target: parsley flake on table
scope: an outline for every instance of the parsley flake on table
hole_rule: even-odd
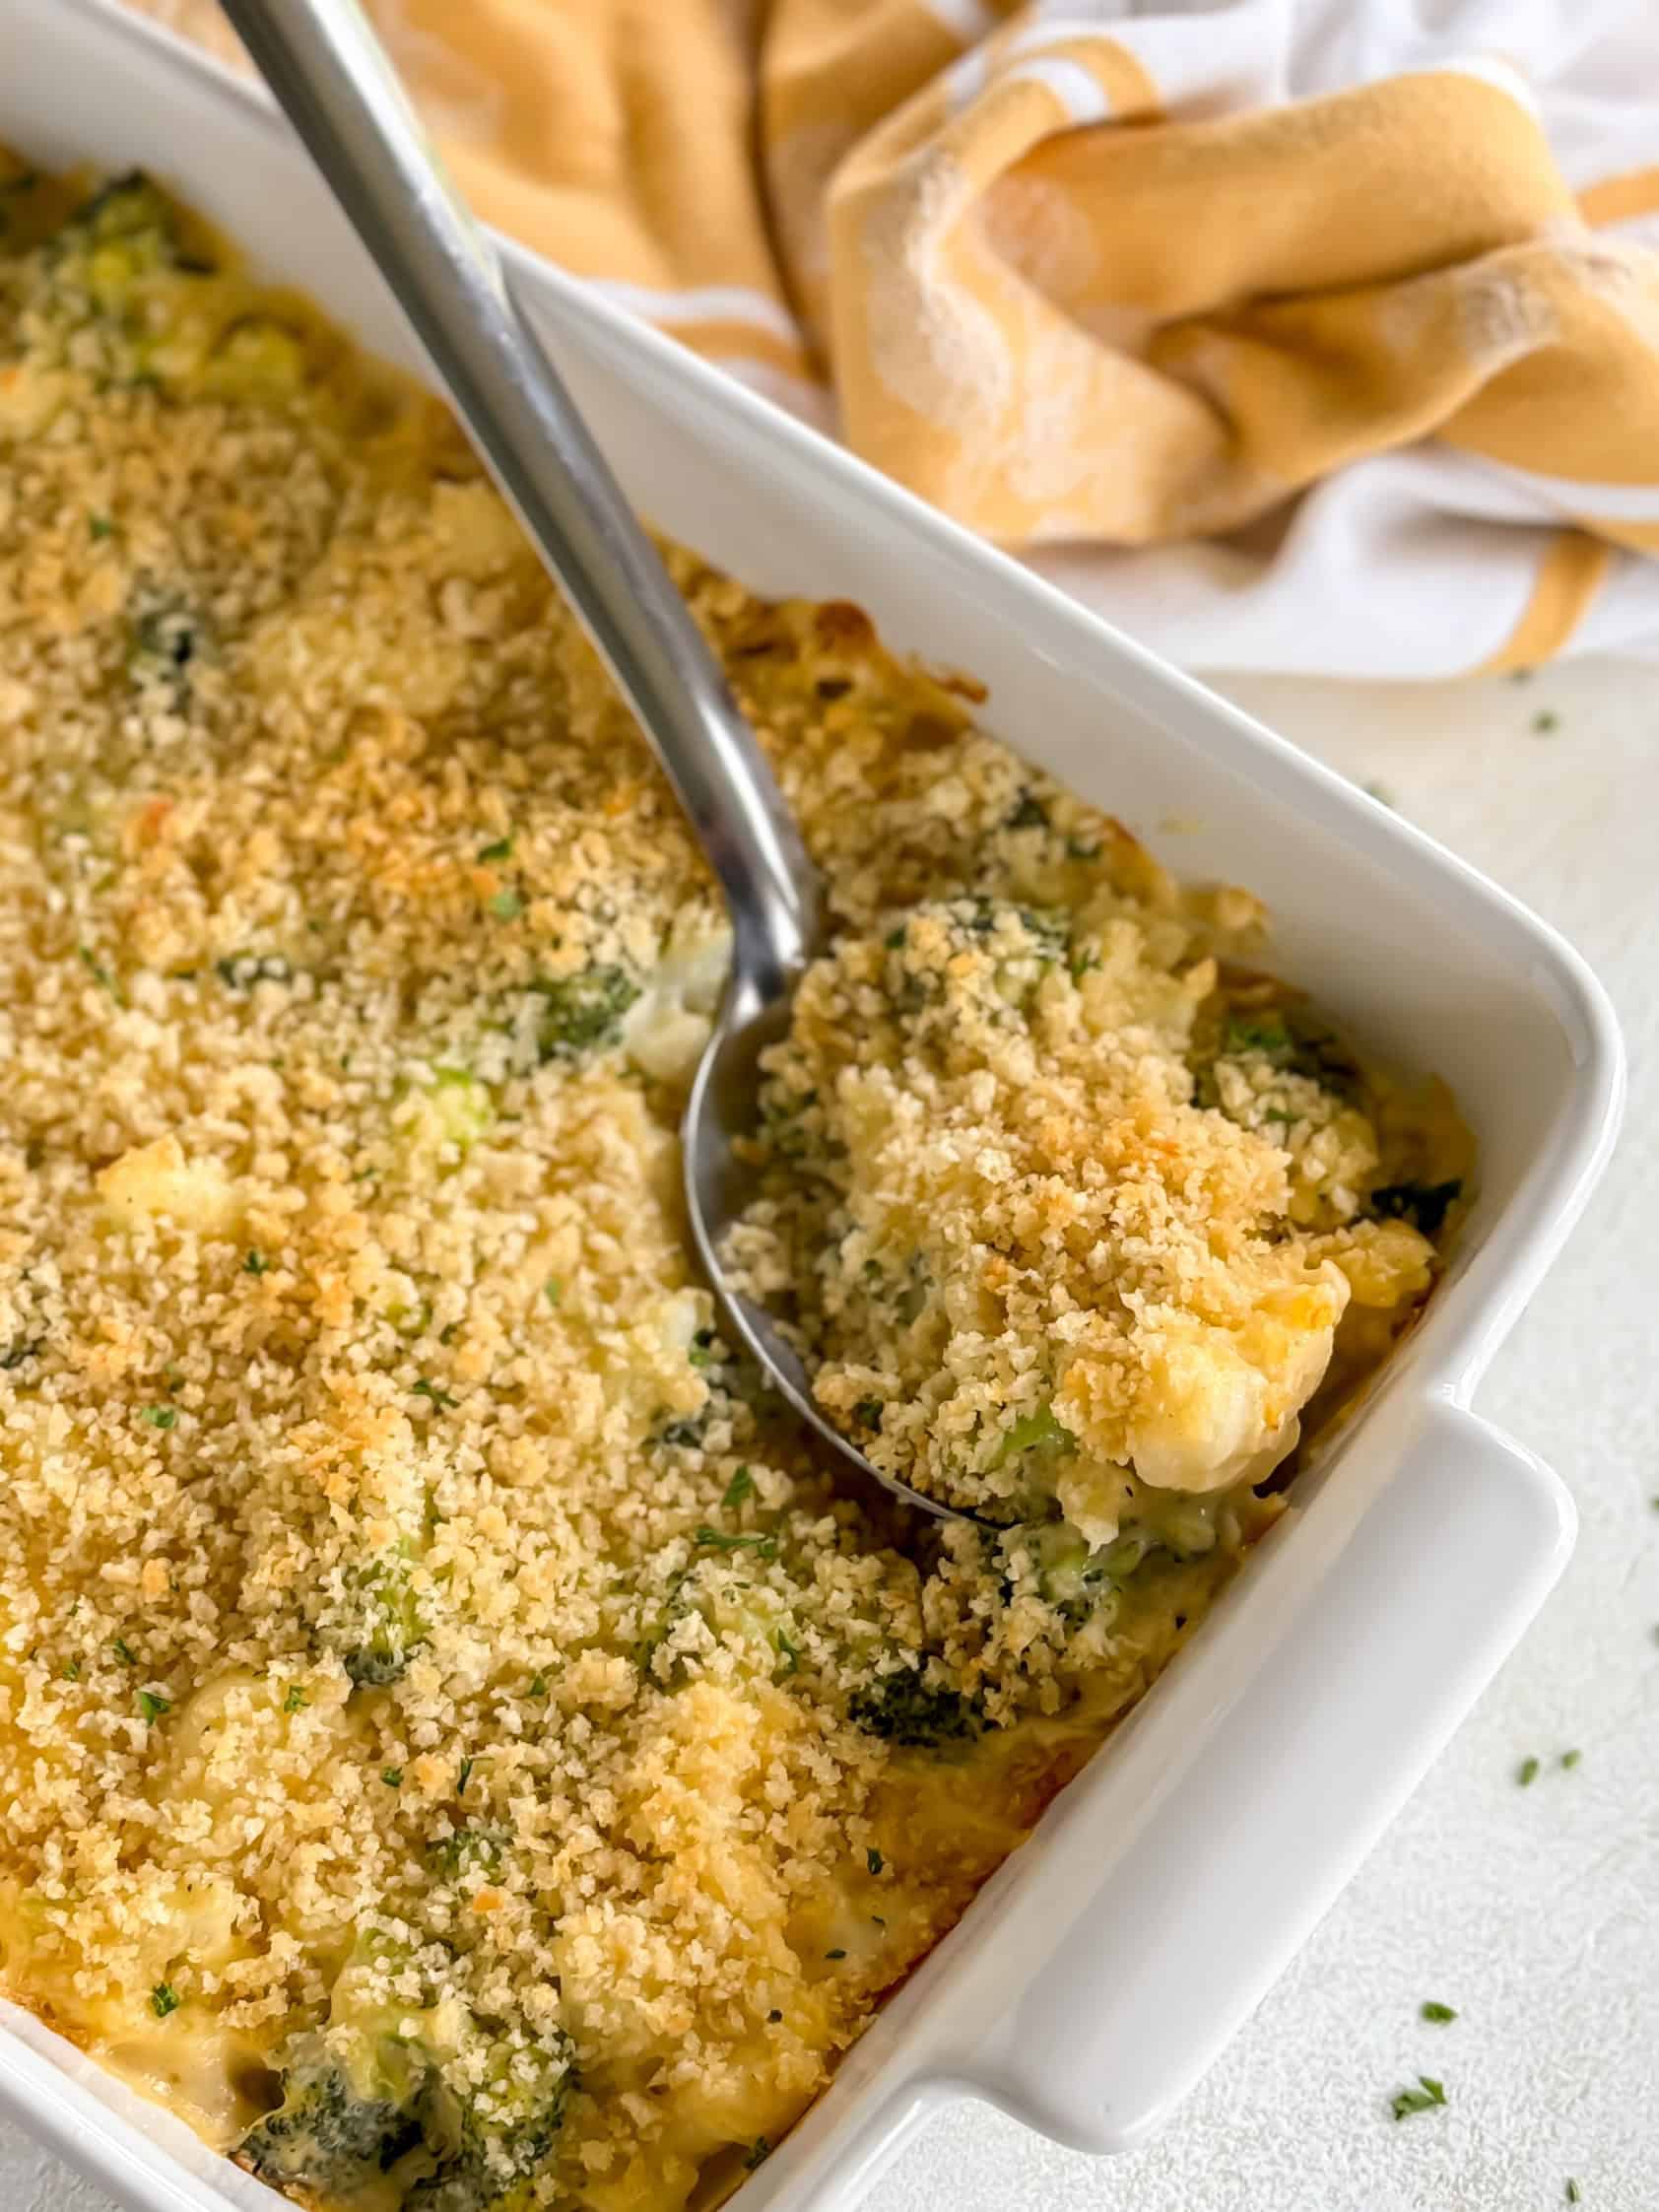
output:
[[[1455,2021],[1458,2015],[1455,2009],[1439,2001],[1425,2001],[1420,2008],[1420,2016],[1424,2021],[1443,2024]]]
[[[1540,1760],[1534,1756],[1529,1756],[1521,1762],[1516,1772],[1515,1780],[1520,1787],[1530,1786],[1537,1777],[1541,1767]]]
[[[1419,2075],[1417,2088],[1403,2089],[1394,2096],[1391,2103],[1392,2115],[1397,2122],[1408,2116],[1446,2105],[1447,2101],[1442,2083],[1436,2078]]]

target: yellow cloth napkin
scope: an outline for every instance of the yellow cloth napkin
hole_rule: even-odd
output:
[[[1659,554],[1659,256],[1638,234],[1659,201],[1659,10],[1646,0],[1595,51],[1567,5],[1508,4],[1517,52],[1463,51],[1458,18],[1494,20],[1468,0],[1441,9],[1430,40],[1410,9],[1236,0],[1208,9],[906,0],[370,0],[370,11],[479,212],[772,396],[835,427],[859,453],[967,525],[1028,554],[1080,594],[1189,660],[1413,674],[1535,661],[1569,642],[1659,646],[1659,566],[1624,557]],[[148,13],[229,51],[229,34],[208,0],[134,0]],[[1653,49],[1646,85],[1630,84],[1645,20]]]

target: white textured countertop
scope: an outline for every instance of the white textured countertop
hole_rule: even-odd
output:
[[[1618,1004],[1632,1061],[1632,1100],[1622,1148],[1585,1223],[1491,1373],[1479,1404],[1556,1465],[1575,1492],[1583,1526],[1574,1562],[1525,1643],[1301,1957],[1161,2142],[1124,2161],[1096,2162],[1055,2149],[986,2109],[963,2105],[911,2148],[867,2201],[875,2212],[1532,2212],[1561,2205],[1571,2176],[1585,2212],[1653,2212],[1659,2205],[1659,673],[1602,663],[1530,680],[1396,690],[1258,680],[1232,687],[1242,703],[1362,781],[1379,781],[1402,810],[1560,926],[1596,966]],[[108,2212],[108,2200],[0,2122],[0,2212]],[[1422,2071],[1444,2079],[1448,2108],[1394,2124],[1388,2097]],[[1454,2025],[1426,2026],[1416,2016],[1426,1998],[1457,2008]],[[1516,1786],[1515,1767],[1531,1753],[1544,1763],[1531,1789]],[[1262,1885],[1295,1881],[1294,1864],[1260,1868]],[[1570,1747],[1583,1755],[1570,1773],[1554,1764]]]

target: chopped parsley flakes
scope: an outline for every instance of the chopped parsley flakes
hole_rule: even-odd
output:
[[[1397,2122],[1414,2114],[1446,2105],[1447,2101],[1442,2082],[1432,2077],[1419,2075],[1417,2087],[1404,2089],[1396,2093],[1391,2103],[1392,2115]]]

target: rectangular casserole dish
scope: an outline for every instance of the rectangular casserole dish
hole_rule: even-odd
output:
[[[976,2094],[1063,2142],[1097,2152],[1127,2148],[1160,2123],[1262,1996],[1483,1689],[1558,1575],[1572,1541],[1571,1503],[1549,1471],[1467,1410],[1474,1385],[1586,1199],[1613,1139],[1622,1083],[1620,1044],[1601,989],[1554,933],[1401,820],[881,479],[527,254],[507,248],[518,287],[630,493],[662,527],[766,594],[857,599],[892,644],[985,681],[987,728],[1126,820],[1185,875],[1244,880],[1273,909],[1274,963],[1381,1052],[1446,1077],[1480,1140],[1480,1197],[1444,1285],[1367,1404],[1296,1487],[1294,1506],[1191,1645],[852,2050],[827,2095],[744,2187],[745,2211],[850,2205],[913,2129],[950,2097]],[[144,166],[237,240],[264,271],[299,285],[377,352],[421,368],[398,317],[332,203],[259,95],[100,0],[13,0],[0,78],[0,138],[46,165]],[[220,2212],[280,2202],[26,2015],[7,2007],[0,2025],[0,2104],[127,2205],[149,2212]],[[1294,1868],[1294,1882],[1262,1884],[1261,1867]]]

